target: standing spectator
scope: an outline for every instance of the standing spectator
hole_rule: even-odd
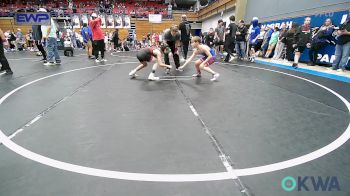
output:
[[[105,46],[104,41],[104,35],[101,28],[101,24],[102,22],[100,17],[97,17],[97,14],[95,13],[92,14],[92,19],[89,24],[90,27],[92,31],[93,44],[94,50],[94,54],[96,59],[96,63],[102,62],[106,62],[107,61],[104,57]],[[101,54],[101,59],[99,59],[99,51]]]
[[[114,51],[116,51],[116,50],[119,46],[119,42],[118,44],[119,40],[119,29],[116,28],[114,32],[113,31],[112,39],[111,39],[113,43]]]
[[[260,29],[261,30],[259,26],[259,22],[257,17],[254,17],[252,21],[252,24],[249,36],[249,43],[250,61],[253,62],[255,61],[256,52],[258,49],[258,44],[257,39],[260,33]]]
[[[4,51],[4,44],[7,45],[8,43],[8,41],[7,41],[5,36],[2,30],[0,28],[0,39],[1,37],[0,44],[0,62],[2,66],[1,65],[0,73],[10,74],[14,74],[13,73],[5,56]]]
[[[43,65],[49,66],[52,65],[59,65],[61,64],[61,60],[58,52],[57,37],[58,25],[51,17],[51,24],[49,28],[47,30],[47,39],[48,57],[48,62]],[[55,61],[54,63],[54,59],[55,57]]]
[[[180,41],[180,33],[177,25],[173,25],[170,29],[165,30],[164,35],[164,40],[168,45],[171,50],[175,64],[177,70],[179,66],[180,67],[179,55]],[[170,63],[169,54],[165,54],[164,59],[165,57],[165,64],[170,65]]]
[[[213,28],[210,28],[208,33],[207,34],[205,38],[205,44],[209,46],[211,48],[212,48],[216,45],[214,45],[214,41],[215,33]]]
[[[169,19],[172,18],[172,6],[169,2],[168,9],[168,17]]]
[[[269,58],[274,49],[278,42],[279,36],[279,29],[280,28],[276,27],[275,26],[274,31],[271,36],[271,38],[269,42],[269,44],[265,57],[268,58]]]
[[[294,57],[294,50],[293,46],[294,42],[294,36],[299,25],[296,23],[292,23],[292,27],[287,31],[286,36],[286,59],[289,61],[293,61]]]
[[[156,47],[159,47],[159,33],[157,32],[155,36]]]
[[[295,53],[294,62],[292,66],[294,68],[298,68],[298,65],[301,54],[303,53],[306,47],[310,48],[311,46],[312,33],[310,25],[311,21],[311,19],[310,17],[306,17],[304,21],[304,24],[298,28],[294,36],[293,48],[295,49]]]
[[[236,45],[235,43],[236,48],[236,52],[238,56],[238,59],[242,59],[242,60],[246,58],[246,39],[247,31],[248,31],[243,20],[240,20],[239,23],[238,28],[236,34]]]
[[[43,36],[44,32],[42,32],[42,26],[40,25],[33,25],[32,28],[33,39],[35,43],[35,44],[43,57],[44,58],[40,61],[43,61],[43,63],[47,63],[47,54],[44,48],[42,40],[43,40]],[[47,11],[43,8],[41,8],[37,11],[40,12],[45,12]],[[47,33],[48,32],[45,32],[45,36]]]
[[[279,60],[277,59],[281,58],[282,53],[284,49],[286,42],[287,29],[285,24],[282,24],[281,27],[280,33],[279,35],[278,42],[275,49],[273,59],[275,60]]]
[[[218,20],[218,25],[215,29],[215,39],[214,37],[216,48],[216,54],[220,54],[222,59],[223,57],[223,55],[222,55],[225,38],[224,33],[225,35],[225,28],[223,20],[219,19],[221,20]]]
[[[73,48],[77,48],[77,38],[75,30],[73,29],[72,33],[71,34],[71,40],[70,41],[72,42],[73,46]]]
[[[182,22],[180,23],[179,28],[181,35],[181,41],[183,52],[184,58],[186,61],[187,57],[188,51],[191,35],[191,26],[189,22],[187,21],[187,17],[186,15],[182,15],[181,18]]]
[[[85,22],[83,25],[83,28],[81,32],[83,39],[84,44],[86,49],[87,54],[89,59],[93,59],[92,50],[93,52],[92,43],[92,33],[90,27],[89,28]]]
[[[309,57],[310,61],[308,64],[309,66],[313,66],[316,64],[318,52],[321,49],[327,46],[330,42],[332,38],[333,30],[334,32],[334,26],[332,25],[332,21],[329,17],[325,22],[323,26],[321,26],[317,32],[312,38],[311,47],[309,51]]]
[[[350,55],[350,15],[348,15],[347,20],[341,25],[339,29],[336,33],[336,38],[337,42],[335,54],[335,59],[332,66],[332,70],[336,70],[339,69],[342,73],[345,69]]]
[[[107,30],[104,34],[104,39],[105,47],[105,51],[108,51],[109,49],[109,42],[110,40],[108,31]]]
[[[230,23],[228,27],[228,32],[226,33],[225,44],[225,50],[227,53],[227,55],[224,61],[227,62],[231,62],[235,59],[234,58],[233,54],[235,45],[236,37],[236,33],[238,29],[238,27],[235,23],[235,16],[233,15],[229,17],[230,21]]]

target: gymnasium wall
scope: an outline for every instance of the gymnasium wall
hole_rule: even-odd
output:
[[[259,17],[261,22],[275,20],[284,18],[295,17],[303,15],[307,15],[314,14],[331,10],[338,10],[343,9],[350,6],[350,0],[248,0],[247,3],[245,19],[246,21],[250,21],[255,16]]]
[[[216,26],[217,28],[217,23],[219,19],[223,19],[224,23],[225,21],[228,26],[229,22],[229,17],[235,14],[235,13],[234,9],[232,9],[224,11],[223,17],[221,17],[221,14],[218,14],[206,19],[202,21],[202,32],[208,32],[211,27],[215,29]]]
[[[193,22],[198,20],[197,15],[197,14],[193,12],[177,12],[173,14],[173,19],[171,20],[164,20],[159,24],[155,24],[149,23],[148,19],[143,20],[139,20],[131,19],[131,23],[134,23],[136,27],[136,32],[137,38],[138,40],[142,39],[142,36],[147,34],[150,33],[162,32],[164,29],[169,28],[174,24],[178,25],[181,21],[181,15],[186,14],[188,18],[188,20]],[[22,32],[27,33],[30,28],[31,30],[31,26],[18,26],[14,24],[14,20],[9,18],[0,18],[0,28],[4,31],[8,30],[15,31],[19,28],[22,29]],[[126,29],[120,29],[119,32],[120,38],[125,38],[128,34],[128,30]],[[115,30],[113,29],[106,29],[108,28],[102,30],[106,31],[110,32]],[[76,29],[76,31],[80,31],[80,29]]]

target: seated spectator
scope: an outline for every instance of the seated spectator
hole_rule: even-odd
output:
[[[345,22],[341,25],[339,29],[336,33],[336,38],[337,42],[335,54],[335,59],[332,65],[332,70],[338,70],[338,68],[340,72],[344,72],[349,58],[350,52],[350,16],[349,14]]]
[[[277,44],[279,36],[279,28],[277,27],[275,27],[270,39],[269,44],[265,57],[268,58],[269,58],[274,49]]]
[[[286,39],[287,33],[288,32],[285,24],[281,25],[281,28],[278,40],[278,42],[275,48],[273,59],[276,60],[280,59],[286,43]]]
[[[261,52],[260,56],[264,57],[266,53],[269,46],[269,43],[272,35],[274,31],[271,27],[267,26],[265,29],[265,33],[266,32],[263,38],[263,42],[261,48]]]
[[[327,46],[330,42],[332,38],[333,30],[334,32],[334,26],[332,25],[332,21],[329,17],[325,22],[323,26],[322,25],[314,36],[313,36],[311,44],[311,47],[309,51],[309,57],[310,61],[308,64],[309,66],[313,66],[316,64],[318,53],[319,50]]]
[[[295,50],[295,55],[294,59],[293,68],[298,68],[298,65],[301,54],[303,53],[306,47],[309,48],[311,47],[312,33],[310,25],[311,21],[311,19],[310,17],[306,17],[304,21],[304,24],[297,29],[295,34],[294,35],[294,42],[293,47]]]
[[[64,55],[69,57],[74,55],[73,43],[71,42],[70,38],[67,37],[64,42]]]

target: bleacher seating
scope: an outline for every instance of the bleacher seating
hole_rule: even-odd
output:
[[[5,0],[0,2],[0,16],[3,17],[9,16],[13,16],[15,12],[27,12],[35,10],[42,6],[52,13],[52,16],[56,16],[60,15],[59,10],[61,10],[61,16],[67,16],[73,13],[83,14],[84,13],[90,14],[94,12],[104,13],[109,14],[123,14],[130,15],[135,18],[147,18],[149,14],[161,14],[165,17],[168,15],[167,6],[160,1],[148,1],[130,0],[126,1],[116,0],[111,0],[103,1],[105,5],[99,6],[99,1],[87,0],[73,0],[73,7],[69,5],[69,0],[57,0],[53,2],[46,0],[23,0],[19,4],[17,0]]]

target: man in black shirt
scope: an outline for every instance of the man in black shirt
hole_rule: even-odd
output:
[[[210,29],[207,35],[206,34],[205,43],[207,45],[211,48],[212,48],[216,45],[214,45],[214,41],[215,33],[213,28],[210,28]]]
[[[236,53],[238,57],[238,59],[245,59],[246,57],[246,36],[248,32],[248,30],[243,20],[241,20],[240,19],[239,24],[236,34],[236,44],[235,42],[236,49]]]
[[[43,33],[41,29],[41,25],[33,25],[32,28],[32,32],[33,40],[35,41],[35,45],[36,45],[38,49],[41,53],[43,57],[42,61],[45,63],[47,63],[47,54],[43,46],[42,40],[43,38]],[[40,12],[45,12],[47,11],[43,8],[41,8],[37,11]]]
[[[170,29],[165,30],[164,35],[164,42],[166,42],[171,50],[174,60],[176,68],[180,67],[179,55],[180,41],[180,34],[177,25],[173,25]],[[170,65],[170,61],[168,53],[164,55],[165,64]]]
[[[4,51],[4,46],[3,48],[4,43],[7,44],[8,44],[5,36],[2,30],[0,28],[0,59],[1,67],[0,72],[1,76],[3,74],[9,75],[13,74],[13,73],[5,56]]]
[[[188,49],[190,40],[191,32],[191,26],[189,22],[187,21],[187,17],[186,15],[182,15],[182,21],[179,26],[179,29],[181,33],[181,41],[183,49],[184,58],[187,59]]]
[[[225,50],[227,53],[225,60],[225,62],[232,62],[234,58],[233,54],[234,50],[236,35],[237,30],[238,28],[236,24],[235,23],[235,16],[232,15],[229,19],[230,19],[230,23],[228,27],[228,30],[226,34],[225,41]]]
[[[341,25],[339,29],[336,33],[336,38],[337,42],[335,54],[335,59],[333,63],[332,68],[334,70],[340,69],[342,73],[345,69],[349,58],[350,52],[350,15],[348,15],[347,20]]]

